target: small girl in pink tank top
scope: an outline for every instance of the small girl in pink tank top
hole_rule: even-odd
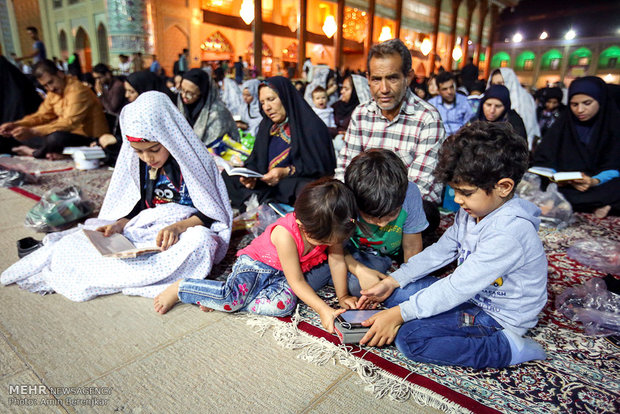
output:
[[[355,219],[358,213],[355,198],[351,190],[338,180],[323,178],[307,185],[300,193],[295,204],[295,211],[276,221],[248,246],[237,253],[238,258],[226,282],[201,279],[185,279],[172,284],[154,300],[155,310],[163,315],[178,302],[198,304],[203,310],[216,310],[228,312],[242,311],[271,316],[287,316],[294,310],[298,297],[318,313],[326,330],[333,333],[334,319],[346,309],[333,309],[322,300],[304,278],[304,273],[327,259],[334,280],[346,281],[347,269],[344,259],[343,242],[351,236],[356,226]],[[347,286],[345,282],[336,284],[338,291],[341,286]]]

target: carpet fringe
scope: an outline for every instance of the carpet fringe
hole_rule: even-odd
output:
[[[361,380],[365,385],[365,390],[373,394],[377,400],[386,396],[392,400],[402,402],[412,398],[417,404],[434,408],[447,413],[471,413],[471,411],[426,388],[409,382],[376,366],[370,362],[351,354],[352,347],[344,345],[336,345],[322,338],[315,337],[300,330],[297,326],[301,319],[298,310],[292,318],[292,323],[283,322],[275,318],[246,313],[236,314],[239,318],[244,319],[261,337],[273,327],[273,337],[279,345],[286,349],[302,351],[297,357],[302,360],[321,366],[331,363],[338,363],[356,372]]]

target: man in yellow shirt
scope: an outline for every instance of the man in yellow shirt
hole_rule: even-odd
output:
[[[51,60],[43,60],[35,66],[34,75],[47,92],[47,96],[34,114],[28,115],[20,120],[0,125],[0,153],[7,153],[32,156],[39,158],[57,159],[65,147],[90,145],[94,138],[108,132],[108,125],[101,105],[94,93],[77,79],[58,70]]]

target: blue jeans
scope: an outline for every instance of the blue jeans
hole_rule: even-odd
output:
[[[242,255],[236,261],[226,282],[198,279],[185,279],[180,282],[178,296],[181,302],[196,304],[220,311],[229,312],[241,311],[270,316],[287,316],[295,309],[297,299],[287,282],[283,272],[273,268],[246,255]]]
[[[346,247],[354,259],[370,268],[378,271],[385,274],[392,264],[392,258],[378,254],[374,254],[371,252],[359,250],[350,242]],[[316,291],[328,284],[333,285],[330,268],[327,261],[312,269],[305,274],[306,279],[309,285]],[[359,297],[361,289],[359,282],[356,276],[349,272],[347,276],[347,281],[349,294],[353,296]]]
[[[511,353],[509,342],[502,333],[503,327],[479,307],[471,303],[466,302],[450,310],[431,317],[412,320],[404,323],[400,328],[396,337],[395,344],[400,351],[408,358],[416,361],[441,365],[454,365],[472,367],[479,370],[487,367],[500,368],[510,365]],[[406,286],[402,289],[398,288],[385,302],[386,306],[393,307],[407,300],[416,292],[429,286],[438,280],[430,275]]]

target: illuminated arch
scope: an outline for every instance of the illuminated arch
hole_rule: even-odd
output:
[[[552,70],[559,69],[559,63],[563,57],[562,53],[556,49],[551,49],[543,54],[541,58],[541,70]],[[552,66],[557,65],[557,68]]]
[[[533,62],[536,56],[534,52],[529,50],[523,52],[516,57],[515,62],[515,70],[533,70]]]
[[[491,62],[491,68],[508,67],[510,66],[510,55],[506,52],[502,51],[497,53],[492,57]]]

